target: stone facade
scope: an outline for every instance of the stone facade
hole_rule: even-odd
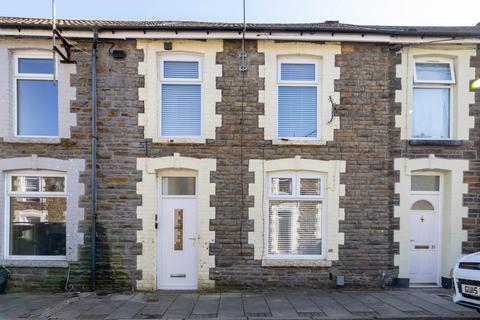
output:
[[[294,145],[276,144],[264,139],[264,129],[259,126],[259,117],[266,113],[258,93],[264,90],[264,80],[259,71],[264,62],[264,53],[258,51],[258,41],[248,40],[246,44],[248,72],[239,73],[241,42],[237,40],[223,40],[223,51],[216,54],[216,64],[222,65],[222,75],[216,80],[216,89],[221,91],[221,101],[216,103],[216,114],[221,116],[221,125],[216,128],[215,139],[206,139],[205,143],[176,143],[154,142],[145,138],[143,126],[139,126],[138,115],[144,112],[143,102],[139,98],[139,89],[144,87],[144,77],[137,70],[145,55],[134,40],[101,40],[98,46],[98,154],[97,287],[109,291],[123,291],[135,289],[144,276],[136,261],[144,249],[136,234],[143,229],[137,214],[137,208],[143,204],[137,187],[142,181],[142,173],[137,166],[137,159],[171,157],[176,153],[184,157],[216,160],[215,171],[210,171],[210,183],[215,185],[215,194],[210,197],[210,206],[215,208],[215,217],[210,220],[210,230],[216,235],[209,249],[215,263],[209,274],[216,286],[289,286],[328,287],[334,285],[335,276],[343,275],[348,286],[379,286],[399,275],[393,257],[400,248],[394,241],[394,230],[399,229],[399,221],[394,216],[394,207],[400,201],[394,187],[399,180],[399,172],[394,169],[394,158],[424,158],[432,154],[440,158],[469,160],[470,168],[464,174],[464,182],[468,184],[468,193],[463,195],[464,205],[468,207],[468,218],[463,220],[463,227],[468,233],[467,241],[463,243],[464,254],[480,250],[480,161],[478,153],[478,142],[480,138],[480,91],[475,94],[475,104],[470,105],[470,115],[475,117],[475,127],[470,130],[470,139],[459,146],[413,146],[400,138],[400,129],[395,126],[395,116],[401,114],[401,106],[395,102],[395,90],[400,89],[401,81],[396,76],[396,67],[401,61],[401,54],[389,44],[341,42],[341,52],[335,55],[335,65],[340,71],[340,78],[333,81],[340,98],[335,116],[339,118],[339,128],[333,131],[333,140],[321,145]],[[254,183],[255,175],[249,168],[250,160],[275,160],[295,157],[327,161],[341,161],[345,163],[345,172],[340,173],[340,183],[346,187],[339,201],[344,217],[339,223],[339,232],[344,234],[344,243],[339,245],[338,260],[332,261],[331,266],[311,266],[307,264],[301,267],[263,266],[261,259],[255,259],[253,245],[249,241],[249,233],[256,232],[253,220],[249,220],[249,209],[254,206],[255,196],[250,194],[249,185]],[[85,195],[79,200],[86,216],[78,231],[84,234],[84,243],[78,247],[78,261],[70,263],[70,267],[31,267],[7,266],[12,272],[12,287],[32,290],[40,288],[52,290],[64,288],[68,272],[71,286],[77,290],[89,289],[90,273],[91,210],[90,206],[91,76],[91,41],[79,41],[77,45],[87,52],[75,51],[76,73],[71,75],[71,86],[76,87],[76,99],[71,102],[70,112],[76,114],[76,126],[71,127],[71,137],[56,144],[0,142],[0,159],[31,156],[65,159],[84,159],[86,166],[79,179],[85,185]],[[109,53],[112,48],[126,50],[126,59],[116,61]],[[472,59],[471,66],[476,68],[476,75],[480,77],[480,48]]]

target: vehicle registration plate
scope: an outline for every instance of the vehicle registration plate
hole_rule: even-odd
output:
[[[476,286],[463,284],[461,285],[462,289],[462,293],[463,293],[475,296],[480,297],[480,287],[478,286]]]

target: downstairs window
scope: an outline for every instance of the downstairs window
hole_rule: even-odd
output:
[[[290,259],[317,259],[324,257],[323,246],[324,241],[322,229],[324,222],[323,208],[324,204],[324,179],[322,175],[289,173],[270,175],[269,180],[268,215],[267,219],[268,223],[267,240],[268,254],[269,258]]]
[[[65,176],[54,174],[14,174],[7,175],[7,206],[10,213],[6,215],[7,221],[7,244],[9,258],[24,258],[35,259],[48,257],[48,259],[64,259],[66,255],[66,226],[67,204],[66,181]]]

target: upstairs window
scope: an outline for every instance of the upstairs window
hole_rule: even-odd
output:
[[[317,139],[319,136],[318,120],[319,100],[319,82],[318,71],[319,65],[317,61],[313,60],[289,60],[280,60],[279,65],[278,94],[278,113],[277,134],[279,139]]]
[[[50,58],[26,56],[17,56],[15,59],[15,75],[14,84],[16,100],[16,123],[15,132],[16,136],[47,137],[55,137],[59,136],[58,87],[54,80],[54,60]]]
[[[166,57],[160,60],[160,92],[159,96],[160,100],[160,137],[197,137],[201,136],[202,132],[201,120],[202,116],[202,90],[201,67],[200,59],[185,57]]]
[[[451,139],[452,92],[452,88],[455,83],[454,70],[453,65],[451,61],[415,61],[414,68],[413,103],[413,120],[412,137],[415,139]]]
[[[66,228],[67,206],[66,177],[61,175],[46,174],[13,174],[7,175],[7,206],[10,212],[6,216],[8,251],[8,258],[27,258],[38,259],[43,257],[64,259],[66,255]]]
[[[267,245],[269,258],[292,259],[313,259],[323,257],[322,243],[324,243],[323,232],[322,234],[324,199],[324,180],[322,175],[291,173],[286,172],[269,176],[268,218],[268,226]]]

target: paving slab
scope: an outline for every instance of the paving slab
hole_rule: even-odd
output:
[[[413,296],[410,292],[390,292],[386,294],[393,295],[413,305],[416,305],[422,309],[427,311],[437,316],[458,316],[458,313],[450,310],[442,306],[431,303],[425,300],[422,300],[417,297]]]
[[[152,319],[156,318],[160,319],[175,299],[177,297],[174,295],[169,295],[167,296],[157,297],[150,302],[145,301],[144,308],[136,315],[140,318],[148,318]]]
[[[105,318],[122,304],[122,302],[120,301],[111,301],[110,299],[106,298],[104,299],[98,299],[98,300],[97,304],[96,302],[93,307],[81,313],[80,317],[83,318],[92,319],[100,318],[98,319],[103,319]]]
[[[342,305],[333,299],[328,293],[324,292],[324,293],[312,295],[310,298],[326,315],[327,317],[338,318],[350,318],[354,316]]]
[[[93,299],[80,298],[78,299],[71,299],[70,304],[66,307],[60,310],[52,315],[51,319],[75,319],[81,315],[84,312],[95,306],[98,302]]]
[[[448,300],[439,296],[436,292],[426,292],[418,290],[410,290],[409,293],[414,296],[418,297],[420,299],[439,305],[445,308],[455,312],[476,312],[472,309],[456,304],[452,303],[448,303],[452,299],[451,295],[447,295],[449,296]],[[446,295],[445,292],[441,294]]]
[[[245,316],[243,307],[243,303],[242,298],[240,293],[222,293],[220,299],[219,307],[218,312],[218,318],[230,318],[243,317]]]
[[[371,314],[375,315],[375,311],[360,302],[357,298],[362,294],[358,292],[348,293],[332,292],[331,296],[335,300],[351,313],[354,315],[367,315]]]
[[[387,304],[392,306],[404,313],[408,314],[409,313],[421,312],[424,310],[423,309],[415,305],[413,305],[409,303],[394,296],[387,294],[387,292],[376,292],[372,293],[369,293],[373,296],[386,303]]]
[[[182,294],[178,295],[171,305],[170,305],[165,313],[161,319],[181,319],[188,318],[192,312],[193,309],[197,302],[198,298],[198,294],[192,293]]]
[[[266,317],[271,316],[271,312],[263,294],[244,294],[243,297],[244,311],[247,316],[252,317]]]
[[[145,304],[138,302],[127,301],[121,305],[106,317],[106,319],[128,319],[135,318],[135,316],[141,311]]]
[[[358,296],[359,301],[367,306],[376,312],[380,317],[388,318],[392,318],[403,317],[407,315],[394,307],[386,303],[374,296],[369,293],[365,292]]]
[[[270,310],[273,317],[282,318],[294,317],[298,317],[298,315],[294,308],[290,303],[288,299],[284,295],[278,294],[266,294],[265,297]]]
[[[197,303],[193,310],[192,315],[198,316],[209,317],[216,317],[218,313],[219,304],[220,300],[220,294],[206,294],[204,295],[200,295],[198,299]]]

